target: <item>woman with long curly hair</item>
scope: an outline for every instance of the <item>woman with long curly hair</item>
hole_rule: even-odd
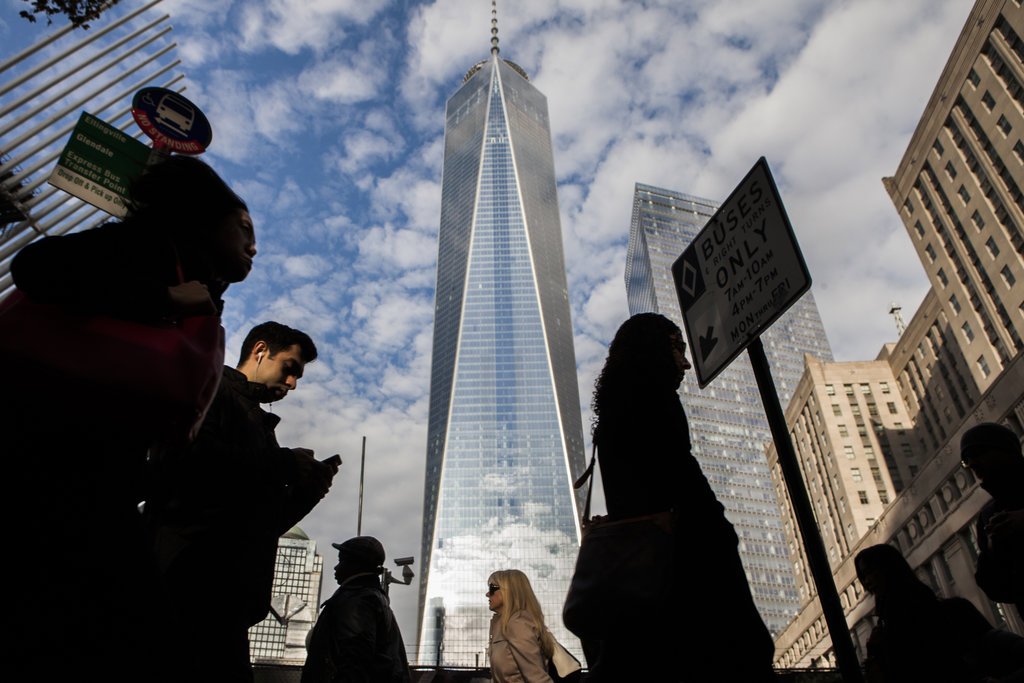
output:
[[[644,623],[621,623],[599,643],[585,643],[592,681],[639,680],[741,680],[746,682],[770,680],[773,642],[755,608],[737,550],[738,538],[691,451],[689,427],[677,390],[690,365],[685,356],[686,345],[679,327],[660,314],[646,313],[633,316],[620,327],[610,346],[607,360],[596,384],[593,401],[595,417],[593,433],[609,517],[614,520],[671,511],[672,581],[664,587],[664,600],[652,606]]]
[[[525,573],[515,569],[494,571],[488,579],[488,607],[494,614],[491,620],[488,653],[493,680],[497,683],[515,682],[532,683],[552,683],[547,671],[547,666],[554,650],[554,639],[545,626],[543,612]]]

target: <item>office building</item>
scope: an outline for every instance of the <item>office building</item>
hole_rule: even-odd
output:
[[[484,594],[491,571],[514,567],[527,573],[555,636],[569,647],[578,642],[563,629],[559,618],[579,543],[579,504],[572,487],[573,477],[584,469],[583,434],[546,97],[531,85],[523,69],[499,57],[494,37],[491,57],[473,67],[447,103],[426,467],[420,595],[419,660],[424,664],[484,666],[490,615]]]
[[[748,356],[742,354],[706,388],[700,391],[694,374],[687,375],[679,391],[689,420],[693,452],[740,538],[740,552],[756,605],[773,636],[779,633],[797,612],[799,602],[780,512],[765,456],[765,448],[772,438]],[[646,185],[636,184],[625,277],[629,313],[659,312],[683,327],[670,267],[718,208],[716,202]],[[788,402],[802,373],[804,353],[827,362],[833,358],[813,297],[809,291],[764,334],[762,340],[782,405]]]
[[[1024,271],[1022,267],[1024,211],[1024,141],[1024,12],[1017,0],[978,0],[894,176],[883,182],[903,221],[954,332],[953,336],[979,390],[984,391],[1024,347]]]
[[[973,581],[977,549],[974,526],[979,510],[991,498],[959,463],[959,436],[979,421],[998,422],[1024,435],[1024,356],[1021,336],[1024,331],[1024,239],[1024,206],[1020,189],[1024,184],[1024,90],[1024,15],[1019,0],[979,0],[974,5],[894,176],[883,180],[933,286],[897,343],[884,345],[875,364],[888,364],[907,422],[906,441],[892,450],[896,463],[888,469],[902,479],[903,489],[857,542],[842,550],[843,558],[832,567],[843,607],[860,653],[874,624],[873,601],[856,579],[852,560],[861,549],[886,542],[898,547],[919,576],[941,596],[968,597],[993,624],[1024,634],[1024,626],[1013,610],[990,602]],[[776,643],[779,666],[814,666],[832,661],[831,646],[816,599],[809,601]],[[827,452],[843,443],[830,434],[812,466],[827,473]],[[791,430],[806,418],[809,401],[786,411]],[[821,382],[810,368],[806,380],[823,414]],[[879,383],[868,376],[847,380],[857,386],[866,382],[874,394]],[[891,437],[895,425],[889,424],[881,431]]]
[[[261,622],[249,628],[250,658],[255,667],[298,667],[306,662],[306,638],[317,619],[323,568],[323,556],[317,553],[316,543],[298,527],[294,527],[279,539],[275,564],[270,613]]]

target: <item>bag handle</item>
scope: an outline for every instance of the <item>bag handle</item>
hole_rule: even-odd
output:
[[[590,479],[586,497],[583,518],[584,524],[590,517],[590,508],[593,483],[593,472],[596,460],[596,441],[592,446],[592,457],[588,467],[578,479],[574,483],[574,490],[582,487],[585,482]]]

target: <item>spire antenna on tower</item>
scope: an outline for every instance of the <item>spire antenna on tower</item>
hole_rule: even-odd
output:
[[[894,317],[898,333],[898,337],[902,335],[906,329],[906,324],[901,314],[902,308],[897,302],[891,302],[889,313]]]
[[[500,51],[498,46],[499,42],[497,21],[496,0],[492,0],[491,23],[491,53],[496,56]]]

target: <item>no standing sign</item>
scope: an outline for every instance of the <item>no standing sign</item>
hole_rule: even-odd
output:
[[[811,279],[765,158],[761,158],[674,264],[672,269],[699,385],[704,388],[751,342],[780,317],[811,286]]]

